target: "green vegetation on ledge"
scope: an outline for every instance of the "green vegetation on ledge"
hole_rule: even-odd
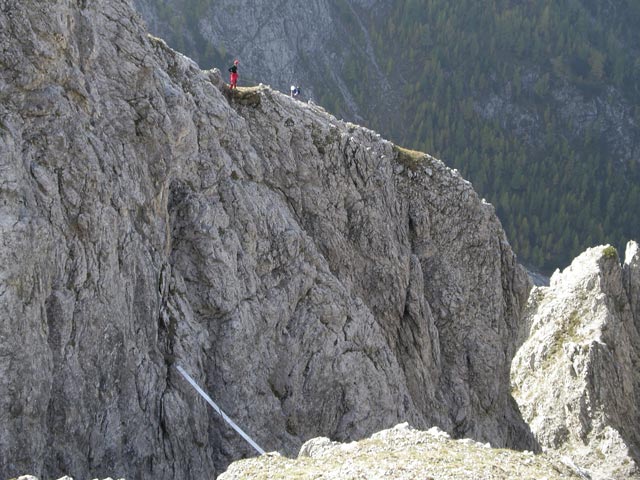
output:
[[[413,150],[411,150],[395,145],[393,146],[394,150],[397,154],[397,160],[400,164],[409,169],[415,172],[421,164],[423,164],[426,157],[425,153]]]
[[[603,251],[603,256],[608,259],[617,259],[618,257],[618,253],[616,248],[611,246],[607,246]]]

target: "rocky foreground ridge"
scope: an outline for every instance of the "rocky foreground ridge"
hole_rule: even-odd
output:
[[[425,432],[413,429],[406,424],[401,424],[393,428],[379,432],[364,440],[347,443],[333,442],[326,438],[313,439],[303,445],[296,460],[287,459],[277,454],[268,454],[262,457],[234,462],[226,472],[219,476],[218,480],[265,479],[292,479],[353,480],[358,479],[437,480],[520,479],[582,479],[581,473],[569,459],[544,454],[536,455],[531,452],[519,452],[503,449],[492,449],[490,445],[479,443],[469,439],[453,440],[449,435],[435,427]]]
[[[552,454],[534,454],[528,451],[520,452],[504,449],[492,449],[490,445],[479,443],[469,439],[455,440],[436,426],[425,432],[413,429],[405,423],[377,433],[366,439],[357,442],[341,443],[325,438],[318,438],[307,441],[300,450],[297,459],[289,459],[273,451],[260,457],[233,462],[227,471],[218,476],[218,480],[289,480],[293,479],[340,480],[370,479],[423,480],[534,479],[538,480],[585,479],[584,475],[567,457],[563,458]],[[22,476],[13,480],[39,480],[31,476]],[[74,480],[66,476],[57,480]]]
[[[537,445],[509,393],[509,367],[530,283],[512,252],[492,206],[479,199],[471,185],[437,159],[398,148],[372,131],[339,121],[316,106],[301,103],[263,85],[229,95],[217,71],[202,72],[196,64],[147,34],[128,1],[3,0],[0,9],[0,282],[0,477],[30,473],[42,477],[209,478],[251,451],[200,399],[174,368],[182,365],[263,448],[293,455],[311,437],[354,440],[405,421],[420,429],[437,425],[455,436],[531,450]]]

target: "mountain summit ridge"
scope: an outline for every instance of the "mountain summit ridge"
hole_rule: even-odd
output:
[[[373,128],[394,142],[430,153],[459,169],[481,195],[494,204],[516,254],[525,265],[548,276],[559,266],[566,265],[585,248],[609,242],[621,250],[628,239],[640,236],[638,213],[628,205],[640,205],[640,64],[636,24],[640,24],[640,9],[634,1],[596,2],[589,0],[550,3],[492,1],[485,5],[473,0],[423,2],[416,0],[309,0],[304,3],[287,0],[274,5],[250,0],[134,0],[153,32],[206,67],[227,64],[240,57],[245,80],[265,83],[287,92],[290,85],[301,85],[303,94],[339,116]]]

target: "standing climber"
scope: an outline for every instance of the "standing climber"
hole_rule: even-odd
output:
[[[300,94],[300,88],[297,86],[293,85],[290,87],[291,97],[298,97]]]
[[[236,59],[233,64],[229,69],[230,75],[230,88],[232,89],[237,88],[238,73],[237,72],[239,63],[240,62]]]

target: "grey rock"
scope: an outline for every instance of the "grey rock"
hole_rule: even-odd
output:
[[[146,32],[128,1],[80,2],[4,1],[0,14],[0,254],[0,475],[8,478],[26,470],[46,479],[68,473],[74,477],[207,478],[251,451],[196,394],[175,369],[181,364],[259,444],[291,455],[309,438],[356,439],[406,420],[424,429],[435,425],[457,437],[465,436],[494,445],[534,449],[536,444],[508,392],[509,368],[530,283],[512,252],[494,212],[460,176],[432,157],[411,158],[370,130],[342,122],[312,104],[304,104],[265,86],[227,92],[218,70],[206,71]]]
[[[544,275],[538,272],[527,269],[527,273],[532,282],[535,286],[549,286],[550,278],[550,277]]]
[[[392,109],[398,94],[390,82],[395,82],[379,64],[366,21],[362,19],[363,13],[375,12],[382,16],[391,9],[389,2],[378,0],[361,0],[336,3],[330,0],[309,0],[303,3],[292,0],[281,1],[276,5],[248,0],[208,2],[202,5],[203,13],[196,32],[184,27],[179,32],[160,18],[158,1],[152,0],[134,0],[134,5],[148,24],[150,31],[164,38],[180,38],[186,53],[198,51],[196,37],[203,38],[210,45],[240,60],[240,84],[245,85],[261,81],[287,93],[291,85],[301,85],[304,99],[315,99],[328,89],[338,92],[344,101],[345,111],[339,113],[361,122],[366,116],[365,110],[371,109],[383,112]],[[365,59],[366,75],[362,75],[362,87],[374,101],[366,105],[357,98],[358,92],[344,77],[344,69],[353,67],[355,57]]]
[[[593,98],[587,98],[574,87],[563,85],[553,90],[554,100],[564,108],[558,110],[565,121],[572,126],[572,134],[577,137],[588,135],[599,135],[608,142],[608,150],[614,156],[622,161],[637,160],[640,156],[640,147],[637,136],[638,126],[631,107],[617,88],[610,86]]]
[[[268,455],[232,463],[227,471],[219,476],[219,480],[254,479],[287,480],[291,478],[338,480],[375,479],[396,479],[400,480],[431,479],[453,480],[487,478],[498,480],[511,480],[515,478],[531,478],[552,480],[569,479],[585,479],[574,465],[554,454],[535,455],[530,452],[518,452],[502,449],[493,449],[489,446],[469,439],[453,440],[445,433],[434,428],[427,432],[411,428],[406,423],[377,433],[368,438],[348,443],[332,442],[325,438],[312,439],[305,443],[297,459]]]
[[[368,119],[379,119],[380,127],[402,139],[407,134],[395,125],[404,124],[406,105],[415,101],[398,90],[411,87],[416,81],[399,68],[389,71],[384,67],[389,58],[378,58],[372,37],[380,36],[380,31],[371,25],[384,25],[394,2],[387,0],[309,0],[304,3],[288,0],[279,1],[277,6],[253,0],[222,0],[200,2],[203,13],[198,22],[187,26],[168,23],[161,11],[172,7],[178,16],[184,17],[178,6],[157,0],[134,0],[134,4],[154,34],[175,40],[185,52],[194,55],[204,55],[203,41],[211,48],[242,59],[241,68],[244,76],[254,82],[262,81],[286,92],[292,84],[303,85],[305,96],[320,97],[324,91],[333,91],[335,97],[341,97],[344,110],[336,113],[363,123]],[[580,83],[556,72],[547,79],[549,95],[539,100],[559,116],[567,127],[562,131],[568,140],[583,141],[586,135],[596,136],[607,145],[607,149],[619,164],[640,159],[640,140],[633,103],[626,98],[623,89],[610,83],[604,88],[586,93]],[[536,98],[536,84],[548,74],[548,65],[532,65],[527,63],[517,68],[519,78],[500,85],[495,84],[495,75],[491,75],[494,84],[491,93],[476,91],[473,110],[482,117],[498,124],[532,147],[539,146],[544,140],[546,124],[543,109],[514,95],[514,90],[521,90]],[[357,82],[346,82],[344,72],[357,64],[362,71]],[[420,47],[428,49],[432,36],[426,34]],[[608,15],[603,13],[602,18],[593,20],[601,23]]]
[[[594,135],[606,142],[611,155],[620,161],[636,161],[640,156],[640,145],[638,139],[638,126],[634,116],[633,109],[620,90],[610,85],[597,94],[586,95],[575,86],[570,84],[565,80],[556,79],[550,89],[549,107],[558,112],[563,122],[571,127],[566,129],[570,138],[581,139],[588,135]],[[513,132],[530,145],[537,145],[544,134],[545,122],[540,112],[535,108],[514,102],[511,96],[511,84],[506,84],[502,90],[474,101],[474,110],[485,119],[497,122],[506,130]],[[534,95],[534,85],[542,75],[539,71],[532,70],[522,76],[522,88]]]
[[[329,439],[325,437],[319,437],[309,440],[304,443],[299,452],[298,457],[321,457],[330,447],[341,444],[338,442],[334,442]]]
[[[594,479],[640,478],[640,402],[640,377],[637,366],[640,362],[640,339],[637,314],[638,294],[638,248],[636,242],[629,242],[624,268],[620,264],[614,248],[600,247],[587,250],[566,269],[553,275],[549,287],[536,287],[530,297],[525,320],[530,326],[529,336],[513,360],[512,377],[515,399],[541,446],[563,452],[589,471]]]
[[[631,310],[635,324],[636,330],[640,331],[640,256],[638,243],[634,241],[628,242],[625,254],[625,260],[622,273],[624,286],[628,297]]]

